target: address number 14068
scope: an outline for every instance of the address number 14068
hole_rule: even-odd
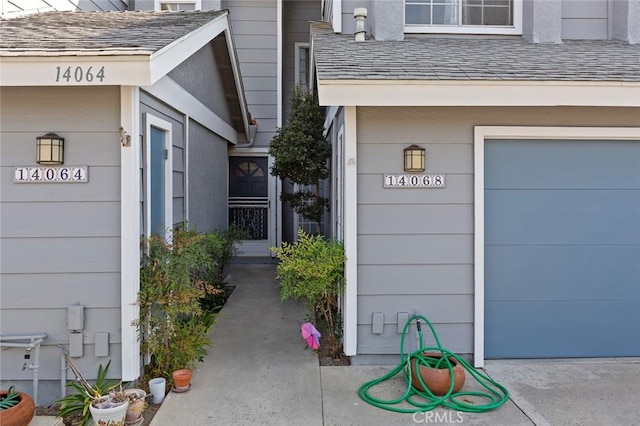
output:
[[[445,174],[423,174],[419,175],[415,174],[401,174],[399,175],[384,175],[384,188],[445,188]]]

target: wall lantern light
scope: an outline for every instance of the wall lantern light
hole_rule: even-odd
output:
[[[425,160],[426,158],[425,149],[419,146],[414,144],[404,149],[404,172],[425,172]]]
[[[64,163],[64,139],[53,133],[46,133],[48,134],[36,138],[37,143],[36,154],[36,163],[44,165],[60,165]]]

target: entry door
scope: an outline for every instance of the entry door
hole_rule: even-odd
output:
[[[146,113],[145,182],[145,235],[157,235],[166,236],[173,224],[172,203],[171,137],[171,123]]]
[[[640,141],[569,141],[565,140],[513,141],[485,142],[485,341],[487,358],[593,357],[640,356]]]
[[[270,225],[269,220],[269,185],[268,156],[230,156],[229,161],[229,225],[247,232],[249,239],[244,241],[241,246],[241,256],[269,256]]]

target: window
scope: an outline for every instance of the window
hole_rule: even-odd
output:
[[[170,11],[174,12],[181,11],[192,11],[201,9],[201,0],[181,0],[165,1],[161,1],[155,0],[155,11]]]
[[[308,90],[309,74],[309,68],[310,64],[309,61],[310,49],[308,43],[295,43],[295,84],[300,86],[299,87],[304,90]]]
[[[521,34],[521,20],[522,0],[405,0],[405,31],[414,33],[421,32],[456,33],[505,34]]]

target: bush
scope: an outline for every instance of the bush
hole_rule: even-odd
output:
[[[342,333],[342,322],[338,313],[338,297],[342,293],[345,281],[344,274],[344,247],[342,243],[336,240],[328,240],[320,235],[310,235],[299,229],[297,241],[291,244],[284,242],[281,248],[271,248],[280,262],[277,267],[277,276],[280,280],[281,289],[280,294],[282,300],[290,298],[303,301],[309,311],[314,313],[322,323],[321,327],[326,329],[330,352],[336,357],[341,350],[340,340]]]
[[[207,333],[214,320],[201,307],[200,300],[207,295],[208,278],[215,273],[216,265],[208,251],[205,236],[181,227],[173,231],[170,242],[159,236],[152,236],[144,240],[146,249],[141,274],[140,291],[138,295],[138,303],[140,307],[140,318],[137,324],[141,339],[142,352],[151,355],[151,361],[147,373],[154,377],[164,377],[170,380],[172,371],[181,368],[193,368],[194,363],[206,354],[206,347],[212,345]]]

